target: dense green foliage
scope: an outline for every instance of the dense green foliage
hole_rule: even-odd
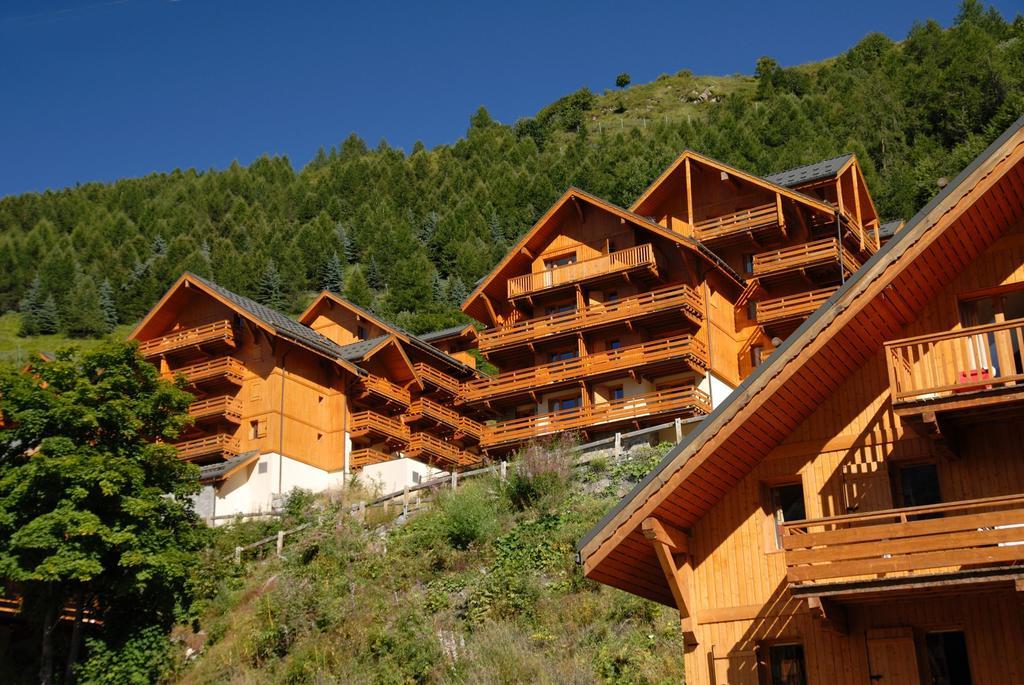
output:
[[[177,673],[180,682],[315,683],[472,683],[476,684],[567,683],[641,684],[682,682],[682,651],[677,612],[586,580],[573,557],[574,543],[598,520],[630,481],[616,482],[609,469],[591,469],[585,479],[569,477],[572,454],[557,442],[509,465],[509,483],[490,477],[463,480],[456,492],[443,492],[435,503],[402,519],[383,520],[383,527],[364,526],[345,516],[347,501],[320,501],[305,517],[319,524],[287,541],[283,562],[272,556],[235,569],[223,561],[243,533],[255,538],[267,534],[267,525],[247,523],[217,530],[216,553],[202,576],[213,579],[200,623],[207,639]],[[663,455],[667,446],[635,450],[634,457],[644,464]],[[540,499],[524,504],[519,492],[545,493]],[[183,642],[198,637],[177,633]]]
[[[992,139],[1024,111],[1024,17],[1010,22],[975,2],[967,2],[951,29],[929,22],[915,25],[901,44],[874,33],[840,56],[819,64],[784,69],[767,57],[756,64],[757,85],[694,105],[698,116],[657,116],[638,129],[609,124],[637,113],[621,112],[632,88],[601,97],[583,89],[510,126],[497,123],[482,109],[472,117],[465,139],[429,151],[417,143],[409,155],[382,142],[372,150],[354,134],[296,172],[288,158],[266,158],[219,172],[183,171],[0,200],[0,312],[23,306],[37,313],[27,327],[59,327],[79,335],[91,335],[110,327],[106,316],[92,323],[110,304],[84,293],[109,281],[108,295],[120,323],[135,321],[185,268],[213,278],[227,287],[295,312],[315,289],[338,290],[417,331],[452,323],[459,317],[456,304],[567,186],[573,184],[620,204],[628,204],[681,150],[688,147],[761,174],[851,151],[859,155],[882,216],[907,219]],[[656,83],[683,94],[701,82],[685,71]]]
[[[178,460],[171,441],[189,419],[186,409],[193,396],[159,377],[157,369],[139,356],[133,344],[107,343],[85,353],[61,352],[55,361],[34,363],[27,374],[12,366],[0,369],[0,407],[7,429],[0,432],[0,584],[21,598],[27,627],[17,644],[6,646],[1,670],[17,682],[53,682],[57,666],[70,676],[88,631],[85,680],[110,682],[119,669],[147,680],[156,676],[168,653],[167,629],[190,615],[193,565],[205,540],[205,527],[196,517],[188,497],[198,489],[195,467]],[[70,629],[58,618],[64,607],[87,608],[103,627],[86,629],[77,620]]]

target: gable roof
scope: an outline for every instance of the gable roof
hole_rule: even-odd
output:
[[[879,237],[882,239],[888,239],[895,235],[906,223],[901,220],[895,220],[893,221],[885,222],[879,226]]]
[[[791,187],[837,176],[855,157],[851,152],[833,158],[799,166],[764,176],[765,180],[775,184],[787,187]]]
[[[746,284],[744,279],[709,249],[694,239],[671,230],[645,217],[588,193],[576,187],[570,187],[516,243],[490,273],[478,281],[473,290],[462,304],[463,311],[467,310],[473,302],[486,288],[521,252],[548,224],[556,212],[572,200],[579,200],[612,214],[641,228],[685,247],[712,265],[742,289]]]
[[[355,342],[340,347],[342,358],[348,361],[356,362],[362,359],[371,351],[388,339],[394,337],[390,334],[383,335]]]
[[[348,363],[342,354],[341,346],[284,314],[246,297],[233,292],[213,282],[186,271],[164,295],[128,336],[133,340],[168,299],[183,286],[195,286],[273,334],[297,344],[339,363],[357,374],[364,374],[365,372]]]
[[[199,481],[204,484],[216,482],[225,480],[240,469],[246,466],[259,458],[260,454],[259,450],[252,450],[230,458],[224,461],[206,465],[199,467]]]
[[[945,280],[921,273],[958,271],[968,264],[1010,224],[1024,217],[1024,208],[1017,199],[1024,194],[1024,120],[1023,116],[924,208],[878,252],[749,377],[578,543],[577,554],[586,576],[668,605],[675,604],[652,548],[640,531],[641,522],[652,514],[679,528],[688,528],[701,517],[873,353],[915,319],[921,302],[933,297]],[[1002,207],[992,222],[988,204]]]
[[[470,324],[464,324],[462,325],[454,326],[422,334],[417,337],[423,341],[429,343],[435,343],[439,341],[462,336],[471,333],[475,335],[476,329]]]
[[[401,340],[447,364],[458,369],[464,373],[477,376],[480,372],[452,357],[415,335],[380,317],[366,309],[332,292],[326,290],[321,292],[299,317],[299,325],[308,327],[307,322],[311,320],[314,312],[323,302],[328,301],[348,309],[359,316],[373,322]]]

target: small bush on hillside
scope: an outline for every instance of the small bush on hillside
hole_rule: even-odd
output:
[[[161,628],[153,626],[135,633],[123,644],[115,645],[96,639],[86,639],[89,657],[78,669],[79,682],[86,685],[157,682],[166,678],[173,671],[174,661],[170,640]]]
[[[439,499],[442,530],[449,544],[456,549],[465,549],[474,544],[479,544],[494,538],[500,529],[495,499],[491,494],[485,482],[478,481],[463,485],[459,490],[443,494]]]
[[[672,446],[671,443],[664,442],[656,446],[647,446],[633,449],[627,458],[613,465],[610,472],[613,481],[623,481],[629,483],[635,483],[640,481],[656,468]]]
[[[575,440],[562,436],[548,442],[531,443],[521,450],[514,461],[504,488],[505,495],[514,508],[520,510],[540,504],[543,500],[555,500],[565,493],[572,475],[572,469],[575,456]]]

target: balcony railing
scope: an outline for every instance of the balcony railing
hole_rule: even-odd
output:
[[[757,303],[756,310],[756,318],[759,325],[768,325],[805,318],[815,311],[836,292],[837,287],[828,287],[794,295],[763,300]]]
[[[772,275],[834,264],[841,265],[847,273],[854,273],[861,265],[848,249],[842,249],[837,238],[826,238],[776,250],[753,255],[753,276],[760,278]]]
[[[1024,495],[1014,495],[792,522],[782,525],[782,539],[789,582],[796,585],[826,581],[841,582],[868,578],[875,579],[891,574],[911,575],[923,572],[936,573],[958,572],[967,567],[979,568],[1024,561]]]
[[[711,243],[720,242],[758,232],[779,227],[779,219],[777,203],[770,203],[704,220],[698,221],[694,224],[695,237],[701,241]]]
[[[235,347],[235,336],[230,321],[222,320],[200,326],[181,330],[140,343],[139,350],[142,355],[148,358],[182,351],[207,345],[210,349],[231,348]]]
[[[464,450],[453,444],[439,439],[427,433],[418,432],[413,434],[408,447],[404,452],[407,456],[425,461],[454,467],[472,465],[480,461],[480,457]]]
[[[418,398],[412,402],[408,411],[405,415],[405,420],[410,423],[426,420],[445,426],[453,431],[458,430],[462,417],[458,412],[426,398]]]
[[[348,430],[352,440],[370,440],[379,438],[385,441],[401,444],[407,443],[410,436],[408,427],[396,418],[383,415],[371,410],[367,410],[351,414]]]
[[[600,428],[604,425],[668,414],[700,416],[710,413],[711,409],[710,399],[706,393],[693,386],[685,386],[596,404],[588,406],[503,421],[486,428],[481,444],[488,447],[523,441],[563,431]]]
[[[189,461],[212,457],[219,457],[223,459],[238,455],[240,451],[238,440],[223,432],[209,436],[180,442],[174,444],[178,451],[178,457],[183,460]]]
[[[515,393],[541,389],[546,386],[571,382],[598,375],[617,372],[624,374],[631,370],[655,363],[676,359],[689,362],[692,368],[706,368],[708,363],[705,341],[687,334],[596,353],[582,357],[560,361],[471,381],[466,384],[464,394],[467,401],[479,401]]]
[[[464,416],[460,418],[459,427],[457,433],[463,437],[467,437],[477,441],[481,440],[485,429],[484,425],[470,418]]]
[[[427,364],[420,362],[413,364],[415,373],[420,380],[436,387],[454,396],[462,395],[462,383],[449,375]]]
[[[642,317],[662,312],[679,311],[696,326],[704,319],[704,305],[698,293],[686,285],[676,285],[606,303],[595,303],[575,311],[565,312],[521,321],[499,328],[488,329],[479,334],[478,345],[481,352],[490,352],[497,349],[530,343],[550,337],[570,334],[590,328],[629,321],[634,321]]]
[[[192,402],[188,410],[191,417],[197,421],[224,420],[236,423],[241,422],[241,402],[234,397],[222,395]]]
[[[172,378],[180,374],[192,385],[200,385],[208,383],[227,382],[240,386],[244,380],[245,368],[241,362],[232,357],[220,357],[215,359],[174,369],[167,373],[166,377]]]
[[[967,328],[937,334],[923,335],[885,343],[892,397],[893,403],[910,400],[930,399],[950,394],[1011,387],[1024,382],[1024,370],[1021,359],[1024,348],[1024,318]]]
[[[868,230],[860,224],[854,216],[844,209],[841,213],[842,222],[845,227],[859,243],[859,248],[870,253],[876,252],[880,247],[874,231]]]
[[[383,377],[374,374],[370,374],[359,379],[359,382],[363,395],[372,397],[385,402],[392,402],[406,408],[411,401],[409,391]]]
[[[371,448],[363,448],[350,451],[349,462],[351,468],[361,468],[368,465],[389,461],[393,458],[390,454]]]
[[[558,287],[612,274],[644,268],[654,268],[656,264],[654,251],[651,244],[645,244],[624,249],[597,257],[550,269],[536,273],[527,274],[509,279],[507,287],[509,298],[515,298],[552,288]]]

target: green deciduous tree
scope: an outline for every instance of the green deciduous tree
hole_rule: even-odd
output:
[[[631,83],[631,78],[629,74],[625,72],[622,72],[616,77],[615,82],[616,87],[620,88],[624,88]]]
[[[61,352],[53,362],[38,362],[25,374],[12,367],[0,369],[0,406],[8,428],[0,432],[0,579],[24,598],[24,616],[32,622],[37,655],[25,668],[37,667],[41,683],[53,682],[58,659],[65,663],[69,676],[80,653],[83,610],[88,610],[103,622],[96,636],[112,648],[149,625],[166,631],[174,622],[187,617],[191,601],[189,572],[206,534],[188,499],[197,489],[196,468],[178,460],[171,442],[186,423],[191,395],[159,377],[157,369],[139,356],[133,344],[105,343],[90,353]],[[60,654],[53,634],[63,607],[74,607],[76,619],[65,654]]]

